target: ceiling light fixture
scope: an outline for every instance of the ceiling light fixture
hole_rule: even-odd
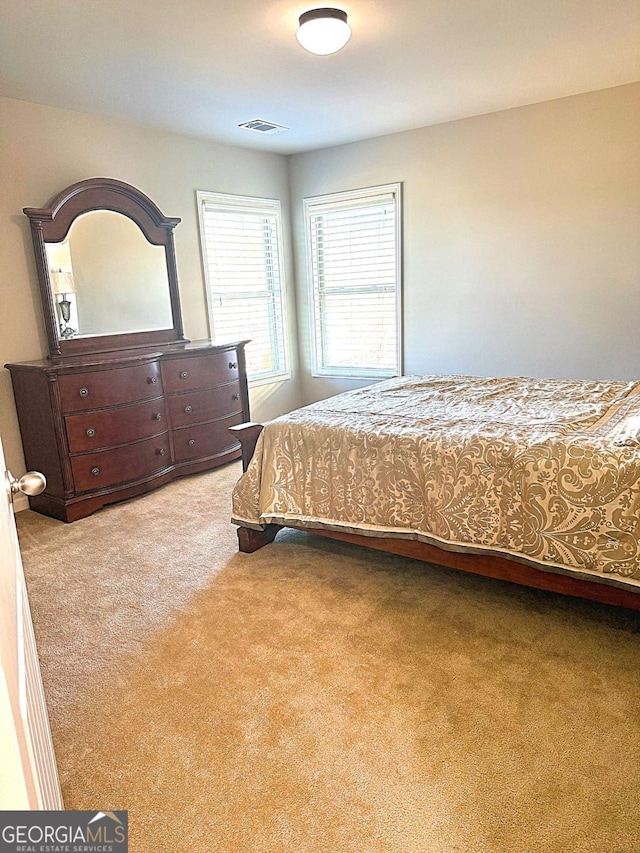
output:
[[[333,8],[318,8],[303,13],[299,18],[299,28],[296,35],[298,41],[307,51],[319,55],[328,55],[336,52],[346,45],[351,36],[351,29],[347,21],[347,13],[342,10]]]

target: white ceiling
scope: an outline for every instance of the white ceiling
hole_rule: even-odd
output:
[[[318,57],[304,52],[294,37],[299,13],[331,3],[281,0],[0,0],[0,95],[143,124],[243,146],[287,153],[318,148],[640,80],[640,0],[351,0],[335,4],[348,12],[353,35],[346,47],[334,56]],[[270,137],[237,128],[238,123],[260,117],[291,128],[288,132]]]

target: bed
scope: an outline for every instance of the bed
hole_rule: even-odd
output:
[[[281,527],[294,528],[493,577],[640,610],[640,382],[617,382],[457,376],[401,376],[307,406],[266,424],[244,424],[234,429],[242,447],[244,472],[233,492],[233,522],[238,525],[239,549],[249,553],[274,540]]]

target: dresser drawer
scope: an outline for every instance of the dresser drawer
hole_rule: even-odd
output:
[[[162,360],[162,373],[165,390],[169,392],[177,392],[195,389],[203,389],[238,379],[239,375],[237,354],[235,350],[223,351],[198,356],[169,359]]]
[[[228,431],[229,427],[241,423],[243,419],[241,412],[215,422],[173,430],[174,455],[177,462],[223,453],[234,448],[238,443]]]
[[[90,491],[109,486],[141,479],[171,465],[168,434],[164,433],[153,438],[116,448],[72,457],[71,462],[76,491]]]
[[[155,397],[162,394],[162,381],[158,362],[152,362],[143,365],[82,373],[68,374],[59,377],[59,385],[62,409],[65,413],[128,403]]]
[[[241,411],[242,407],[239,381],[231,384],[203,391],[193,391],[169,397],[168,401],[171,423],[174,428],[216,419]]]
[[[148,437],[167,430],[167,420],[165,412],[164,398],[158,398],[148,402],[140,403],[115,409],[109,409],[88,413],[80,413],[66,416],[65,421],[69,448],[72,453],[88,451],[123,444]]]

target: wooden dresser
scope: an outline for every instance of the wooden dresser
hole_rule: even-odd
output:
[[[56,363],[46,361],[6,364],[11,373],[27,468],[44,472],[48,488],[39,496],[30,498],[31,508],[45,515],[69,522],[87,516],[104,505],[145,493],[177,477],[214,468],[240,456],[240,447],[227,428],[250,419],[244,348],[246,341],[218,347],[207,341],[160,348],[67,358]]]

